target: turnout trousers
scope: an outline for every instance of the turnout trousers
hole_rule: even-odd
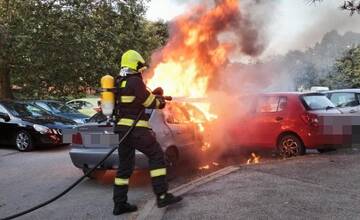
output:
[[[127,201],[129,179],[134,169],[135,163],[135,150],[138,150],[148,157],[149,161],[149,166],[152,185],[154,193],[159,196],[167,192],[168,188],[166,177],[166,165],[163,151],[156,139],[155,133],[150,129],[146,128],[136,127],[133,131],[118,148],[119,160],[119,166],[114,184],[114,192],[113,197],[114,203],[123,203]],[[118,126],[116,130],[119,135],[119,140],[124,135],[128,128],[129,127]]]

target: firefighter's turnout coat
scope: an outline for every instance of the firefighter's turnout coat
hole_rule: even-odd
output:
[[[155,134],[151,129],[149,122],[150,115],[143,113],[134,130],[119,147],[119,166],[114,186],[114,202],[117,203],[126,202],[128,189],[129,179],[133,171],[135,162],[135,149],[136,149],[145,154],[149,159],[149,165],[153,188],[155,194],[160,195],[167,192],[168,186],[166,180],[166,169],[164,155],[163,151],[156,139]],[[116,81],[117,90],[116,95],[116,104],[115,113],[117,120],[116,132],[120,133],[118,134],[120,139],[133,124],[139,113],[145,108],[155,109],[164,107],[165,103],[161,98],[154,95],[151,91],[147,90],[146,86],[143,81],[141,74],[136,72],[130,71],[124,77],[119,77]]]

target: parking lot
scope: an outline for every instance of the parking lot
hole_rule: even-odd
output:
[[[1,169],[0,176],[0,187],[1,191],[0,202],[0,217],[4,217],[32,207],[54,196],[62,191],[83,175],[82,171],[74,167],[69,156],[69,146],[55,147],[49,149],[45,148],[26,153],[20,152],[10,147],[0,147],[0,165]],[[113,203],[112,200],[112,187],[113,179],[115,175],[115,171],[108,171],[105,173],[97,173],[95,179],[91,179],[87,178],[84,182],[69,193],[55,202],[39,210],[24,216],[19,219],[55,219],[115,219],[112,214]],[[129,200],[141,207],[153,196],[148,174],[146,171],[136,171],[131,180],[131,188],[129,194]],[[217,166],[212,165],[209,169],[188,168],[193,171],[189,173],[187,167],[175,171],[179,173],[179,177],[172,178],[170,185],[172,188],[197,178],[234,162],[230,159],[229,161]]]
[[[75,168],[72,164],[68,154],[69,148],[68,146],[58,148],[44,149],[26,153],[22,153],[10,148],[0,148],[1,183],[0,212],[2,217],[24,210],[46,200],[60,192],[82,175],[82,171]],[[260,166],[288,180],[306,183],[302,188],[293,193],[294,198],[303,193],[310,194],[306,192],[307,184],[316,184],[319,190],[318,194],[322,195],[321,191],[330,191],[333,198],[340,196],[344,197],[344,192],[349,192],[353,201],[358,200],[354,193],[356,190],[357,170],[354,163],[360,154],[356,148],[320,155],[315,151],[311,151],[305,156],[283,161],[263,153]],[[67,195],[55,202],[39,210],[18,219],[20,219],[72,219],[116,219],[111,213],[113,207],[112,198],[112,183],[115,174],[113,170],[105,173],[98,173],[96,179],[87,179]],[[237,156],[235,157],[226,157],[213,163],[208,163],[209,167],[201,169],[187,167],[182,164],[176,171],[178,176],[172,179],[169,185],[173,188],[192,181],[229,165],[245,165],[246,157]],[[149,200],[153,198],[147,172],[143,171],[136,171],[131,180],[131,187],[129,195],[130,201],[137,204],[141,210]],[[259,170],[257,165],[237,171],[243,174],[242,181],[248,182],[250,188],[244,186],[237,192],[253,191],[250,182],[258,185],[261,180],[267,181]],[[200,199],[190,194],[186,195],[185,202],[177,209],[179,213],[173,209],[166,213],[165,218],[172,219],[171,212],[179,218],[192,210],[204,208],[215,203],[200,203],[189,210],[188,204],[193,204],[191,200]],[[256,198],[253,209],[260,205],[265,209],[265,203],[269,203],[270,208],[273,197],[256,193]],[[348,187],[344,187],[336,176],[340,172],[346,172],[346,176],[355,181],[341,177]],[[280,192],[289,190],[289,184],[279,184],[274,191]],[[133,218],[135,215],[124,215],[123,219]],[[309,214],[306,210],[304,216],[311,216],[316,210]],[[214,184],[221,184],[222,179],[218,179]],[[327,163],[317,163],[317,161],[327,161]],[[329,164],[333,167],[321,167]],[[211,217],[212,213],[208,212],[207,216]],[[326,186],[328,181],[333,184]],[[264,213],[255,216],[261,217]],[[234,182],[230,183],[236,188]],[[311,168],[314,163],[314,169]]]
[[[77,169],[72,164],[68,152],[68,147],[63,147],[59,148],[47,149],[25,153],[21,153],[12,149],[0,149],[0,164],[1,168],[0,177],[0,186],[1,190],[0,203],[0,217],[4,217],[19,211],[22,211],[48,199],[62,191],[78,178],[82,175],[82,171]],[[113,206],[112,197],[112,188],[113,176],[111,174],[97,180],[87,179],[70,193],[52,204],[19,219],[111,219]],[[140,174],[134,177],[140,176],[137,184],[129,194],[132,201],[140,205],[151,195],[151,190],[148,184],[144,184],[144,181]]]

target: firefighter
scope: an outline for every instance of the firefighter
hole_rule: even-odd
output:
[[[178,202],[183,199],[179,196],[175,196],[167,192],[168,188],[166,177],[166,165],[163,151],[156,139],[155,134],[152,130],[149,124],[149,119],[150,115],[143,113],[140,119],[133,131],[118,148],[119,160],[119,166],[114,184],[114,193],[113,197],[114,203],[113,215],[119,215],[125,213],[137,211],[137,207],[128,203],[127,198],[129,179],[134,169],[135,157],[135,148],[148,157],[149,161],[150,174],[152,183],[153,190],[156,196],[157,204],[159,208]],[[145,62],[142,56],[137,52],[133,50],[129,50],[122,55],[120,76],[116,79],[116,96],[115,113],[117,124],[115,131],[119,134],[120,139],[132,125],[138,114],[146,108],[151,109],[161,109],[165,107],[165,101],[162,96],[156,95],[146,89],[146,86],[143,81],[141,73],[146,69]]]

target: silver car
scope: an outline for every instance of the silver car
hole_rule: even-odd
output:
[[[360,89],[342,89],[338,90],[333,90],[324,92],[326,95],[341,112],[346,113],[350,113],[358,115],[360,114]]]
[[[173,165],[182,160],[187,159],[196,159],[194,154],[201,153],[202,138],[197,125],[191,122],[190,116],[187,111],[190,105],[173,102],[168,104],[164,110],[145,110],[151,114],[150,120],[150,124],[157,137],[157,139],[164,151],[169,165]],[[75,166],[81,169],[85,172],[96,165],[113,147],[118,145],[119,139],[118,135],[113,132],[113,127],[103,122],[92,122],[90,118],[90,123],[78,126],[72,130],[65,131],[64,138],[69,140],[71,144],[70,156],[72,161]],[[103,164],[99,169],[114,169],[118,168],[118,154],[116,150]],[[138,151],[136,151],[135,169],[147,168],[148,161],[145,155]],[[95,116],[94,121],[102,121]]]

